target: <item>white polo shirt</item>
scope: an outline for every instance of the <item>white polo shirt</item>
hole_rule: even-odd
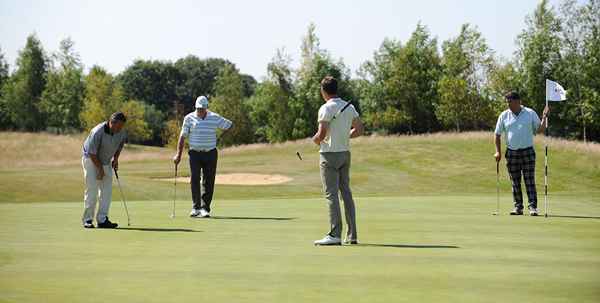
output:
[[[535,111],[523,105],[518,115],[516,115],[509,109],[502,112],[498,118],[495,130],[496,135],[506,134],[507,147],[512,150],[524,149],[533,146],[533,137],[539,128],[541,124],[539,117]]]
[[[325,138],[320,145],[320,152],[338,152],[349,151],[350,147],[350,132],[353,120],[360,116],[353,105],[349,105],[344,111],[340,113],[341,109],[348,103],[340,98],[335,98],[329,100],[320,107],[318,114],[318,122],[329,122],[329,128]]]
[[[208,111],[204,119],[198,117],[195,111],[185,116],[181,132],[181,136],[187,137],[190,149],[199,151],[208,150],[216,148],[217,141],[216,140],[216,132],[217,128],[222,129],[229,129],[232,125],[231,121],[222,117],[216,113]]]

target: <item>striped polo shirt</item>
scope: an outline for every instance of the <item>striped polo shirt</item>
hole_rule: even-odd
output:
[[[495,134],[498,135],[505,133],[508,149],[515,150],[533,147],[533,138],[540,126],[541,122],[539,117],[535,111],[528,107],[522,106],[519,113],[515,114],[509,109],[502,112],[498,118],[495,130]]]
[[[198,116],[196,112],[194,111],[185,116],[182,127],[181,135],[188,138],[189,145],[191,150],[203,151],[204,150],[210,150],[216,148],[217,141],[216,138],[216,132],[217,128],[222,129],[229,129],[232,125],[231,121],[222,117],[218,114],[210,111],[208,111],[204,119]]]

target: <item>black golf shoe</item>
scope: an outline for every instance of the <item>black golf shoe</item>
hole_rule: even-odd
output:
[[[510,212],[510,215],[523,215],[523,209],[516,208],[514,209]]]
[[[346,245],[357,245],[358,243],[359,242],[355,239],[345,239],[343,243]]]
[[[100,228],[113,229],[118,227],[118,224],[109,221],[108,216],[105,221],[102,223],[98,223],[98,228]]]

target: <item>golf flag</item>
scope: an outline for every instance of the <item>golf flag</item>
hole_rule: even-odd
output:
[[[546,100],[549,101],[562,101],[566,100],[566,91],[559,83],[546,79]]]

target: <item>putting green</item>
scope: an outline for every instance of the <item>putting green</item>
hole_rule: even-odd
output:
[[[278,144],[235,147],[220,151],[218,174],[244,173],[288,176],[294,180],[282,184],[254,186],[216,185],[213,220],[187,218],[191,203],[189,184],[178,184],[177,218],[170,220],[173,184],[155,178],[174,178],[173,149],[127,146],[120,163],[120,175],[134,226],[113,230],[84,230],[80,225],[83,189],[80,149],[83,138],[37,134],[1,133],[0,142],[0,202],[0,302],[387,302],[600,302],[600,145],[550,139],[550,197],[552,218],[505,215],[511,208],[510,186],[503,163],[501,174],[501,216],[491,216],[496,207],[496,175],[491,132],[389,137],[363,137],[352,140],[352,188],[356,198],[360,246],[314,247],[312,242],[327,233],[327,209],[321,191],[316,147],[307,140]],[[540,208],[543,212],[543,141],[537,136],[537,174]],[[113,189],[112,221],[126,223],[118,189]],[[179,168],[179,176],[189,176],[186,158]],[[299,160],[295,152],[300,151],[304,160]],[[36,150],[48,151],[41,155]]]
[[[552,218],[504,215],[510,209],[509,196],[503,196],[502,216],[491,216],[495,206],[495,195],[486,196],[384,197],[357,198],[360,246],[316,247],[311,244],[328,230],[326,204],[322,199],[266,200],[216,200],[212,219],[192,219],[187,217],[189,202],[179,201],[176,219],[169,219],[171,204],[167,201],[130,201],[128,206],[132,217],[132,226],[113,230],[84,230],[80,225],[81,203],[0,203],[0,302],[231,302],[553,302],[597,302],[600,298],[600,197],[555,196],[552,201]],[[111,219],[123,224],[127,221],[117,194],[111,212]]]

